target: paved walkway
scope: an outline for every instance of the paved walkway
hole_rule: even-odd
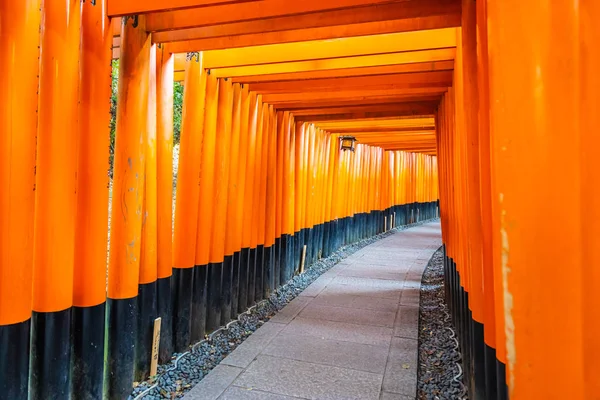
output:
[[[417,383],[418,319],[421,275],[430,257],[441,244],[440,223],[430,223],[394,234],[360,250],[331,269],[320,277],[286,307],[253,334],[226,358],[186,395],[184,399],[271,400],[318,399],[339,400],[415,400]]]

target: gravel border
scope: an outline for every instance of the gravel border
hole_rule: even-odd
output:
[[[443,251],[440,247],[434,254],[430,260],[423,274],[420,298],[418,389],[417,400],[464,400],[468,399],[466,387],[462,384],[462,358],[459,350],[455,332],[452,327],[450,316],[445,303],[444,285]]]
[[[214,332],[204,340],[191,346],[188,352],[174,354],[169,364],[159,366],[157,376],[135,386],[129,399],[137,400],[142,398],[147,400],[162,399],[171,400],[182,397],[201,380],[231,352],[249,336],[273,316],[320,276],[342,260],[362,248],[394,233],[437,220],[437,218],[413,224],[395,228],[389,231],[344,247],[340,248],[329,257],[318,261],[312,265],[302,274],[296,276],[276,291],[267,299],[254,306],[224,327]]]

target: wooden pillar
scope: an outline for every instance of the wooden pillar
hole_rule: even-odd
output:
[[[178,172],[177,177],[175,218],[173,238],[172,274],[173,322],[173,349],[177,352],[183,352],[192,341],[200,340],[204,333],[204,312],[201,317],[192,318],[192,294],[197,295],[194,286],[197,282],[195,265],[197,265],[196,255],[199,214],[199,184],[200,164],[204,131],[206,99],[209,94],[207,88],[207,75],[203,68],[203,53],[188,53],[186,57],[185,76]],[[166,123],[160,115],[159,130]],[[163,190],[170,190],[164,185],[159,195],[164,196]],[[161,81],[170,79],[161,75]],[[172,206],[172,197],[168,198]],[[173,87],[172,78],[169,86]],[[162,103],[161,95],[157,98]],[[165,229],[164,224],[160,229]]]
[[[219,80],[207,70],[205,109],[204,113],[203,136],[201,143],[202,154],[199,174],[199,193],[204,194],[199,196],[197,220],[196,251],[192,293],[192,341],[200,340],[204,335],[207,329],[206,324],[208,320],[208,267],[210,255],[210,247],[213,239],[212,230],[212,225],[214,205],[215,175],[215,154],[216,150]]]
[[[501,399],[506,397],[505,382],[505,351],[504,340],[497,340],[501,335],[497,335],[496,294],[495,288],[497,284],[494,277],[494,270],[500,267],[493,264],[493,239],[492,209],[493,197],[491,166],[489,114],[490,105],[489,100],[489,80],[487,6],[487,2],[479,0],[476,6],[477,52],[477,68],[479,99],[479,155],[480,177],[480,201],[482,232],[481,231],[482,245],[483,279],[484,293],[484,330],[485,352],[486,398],[493,399]]]
[[[597,361],[600,356],[600,319],[598,314],[600,309],[600,256],[598,250],[600,246],[600,225],[595,221],[600,221],[600,187],[599,160],[591,149],[597,149],[600,144],[597,129],[600,123],[600,116],[597,111],[600,106],[600,97],[598,90],[600,83],[598,72],[600,65],[600,53],[597,46],[600,39],[600,28],[597,21],[600,16],[600,6],[598,2],[588,0],[580,2],[580,97],[579,110],[581,118],[581,142],[580,153],[582,192],[581,204],[582,222],[582,268],[585,272],[582,289],[583,299],[583,316],[584,376],[584,389],[583,398],[592,399],[600,394],[600,365]]]
[[[0,3],[0,85],[3,89],[0,93],[0,187],[4,188],[0,192],[0,393],[9,398],[18,400],[27,399],[29,367],[32,288],[36,147],[36,139],[38,94],[40,1],[18,2],[6,1]]]
[[[221,311],[223,276],[223,264],[225,248],[226,218],[227,214],[228,186],[230,160],[229,155],[231,144],[231,128],[232,120],[233,88],[231,82],[223,78],[219,83],[216,131],[218,138],[215,142],[214,161],[213,165],[214,171],[214,190],[205,194],[213,197],[212,209],[206,211],[211,213],[211,244],[209,252],[207,295],[207,319],[206,328],[209,332],[218,328],[221,324]]]
[[[144,168],[145,174],[143,196],[142,221],[142,240],[140,250],[140,268],[137,307],[137,334],[135,350],[134,375],[134,381],[144,381],[149,375],[152,349],[154,320],[157,316],[157,183],[157,146],[156,133],[157,113],[156,90],[157,83],[156,76],[156,60],[157,44],[152,44],[150,51],[150,57],[148,81],[147,116],[145,143],[145,163]]]
[[[243,240],[245,231],[249,230],[249,227],[244,224],[247,195],[249,188],[247,181],[247,165],[249,150],[250,130],[249,132],[250,112],[253,101],[255,105],[256,96],[249,93],[248,86],[242,84],[241,93],[241,103],[239,153],[238,167],[237,171],[231,171],[237,175],[237,187],[238,195],[232,199],[236,204],[236,213],[235,217],[236,225],[232,234],[234,237],[234,245],[237,250],[234,254],[233,261],[233,273],[232,316],[233,318],[246,309],[240,310],[245,303],[247,281],[244,279],[247,271],[247,264],[242,263],[242,253],[248,253]]]
[[[255,215],[254,208],[254,196],[256,169],[256,149],[258,117],[261,107],[262,97],[251,91],[249,105],[248,138],[246,143],[246,165],[245,163],[246,174],[244,196],[243,222],[242,243],[242,250],[240,258],[240,287],[238,312],[243,312],[251,305],[250,290],[251,279],[253,279],[254,265],[250,263],[252,250],[256,245],[254,234],[254,227],[253,220]]]
[[[30,399],[55,398],[68,398],[70,389],[71,324],[71,307],[73,303],[73,275],[74,271],[77,151],[77,116],[78,88],[81,11],[80,0],[70,0],[66,2],[45,2],[42,9],[40,75],[39,96],[36,177],[35,194],[36,198],[35,215],[33,285],[33,303],[30,380]]]
[[[72,326],[73,331],[72,364],[72,393],[90,398],[101,398],[103,393],[106,281],[107,265],[106,250],[108,234],[107,228],[108,212],[108,164],[110,134],[109,130],[111,85],[112,25],[106,15],[106,0],[95,3],[82,3],[81,32],[81,55],[79,69],[81,80],[79,88],[77,190],[77,206],[75,226],[75,245]]]
[[[122,18],[120,65],[116,125],[116,140],[114,166],[112,199],[110,251],[108,281],[108,300],[107,304],[108,338],[106,381],[107,392],[105,396],[109,399],[120,399],[128,396],[132,390],[134,363],[134,346],[136,335],[136,317],[140,259],[141,253],[143,200],[145,179],[145,158],[150,58],[150,36],[145,30],[145,17]]]
[[[590,151],[580,146],[583,129],[579,106],[581,95],[579,81],[581,70],[579,47],[581,14],[577,2],[551,2],[542,7],[534,3],[492,0],[488,2],[489,55],[492,156],[494,165],[495,193],[499,203],[501,249],[498,257],[502,270],[509,395],[512,400],[540,398],[561,398],[584,399],[583,312],[582,283],[587,279],[582,262],[583,221],[589,220],[580,213],[583,184],[580,172],[581,151]]]
[[[232,317],[232,307],[234,296],[237,297],[237,289],[239,273],[239,260],[240,242],[238,233],[241,228],[241,210],[242,203],[238,202],[238,198],[243,194],[240,190],[240,178],[239,171],[240,155],[246,151],[240,147],[244,96],[247,100],[247,92],[242,89],[241,84],[233,84],[231,139],[230,152],[226,157],[230,164],[229,168],[225,244],[224,250],[223,273],[223,300],[221,310],[221,325],[228,323]],[[237,252],[238,257],[234,257]]]
[[[174,90],[173,84],[174,66],[174,55],[165,51],[165,46],[160,46],[157,50],[156,67],[157,85],[156,90],[157,112],[156,133],[157,147],[156,151],[157,165],[157,239],[158,243],[157,252],[157,312],[161,320],[159,356],[159,363],[167,363],[173,353],[171,276],[173,264],[173,122]],[[193,257],[194,247],[190,246],[189,255]],[[204,92],[201,87],[199,95],[204,97]],[[189,211],[197,211],[197,207],[191,207]],[[195,221],[193,217],[191,222],[195,227]]]

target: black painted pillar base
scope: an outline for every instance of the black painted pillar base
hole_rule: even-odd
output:
[[[275,276],[279,274],[279,271],[275,271],[275,259],[274,255],[275,251],[275,247],[273,246],[264,247],[263,254],[264,275],[265,274],[262,296],[263,300],[264,299],[268,298],[275,289]]]
[[[307,245],[308,235],[308,229],[304,228],[299,231],[297,242],[297,253],[295,257],[294,266],[294,276],[299,272],[302,261],[302,257],[304,246]],[[307,250],[308,252],[308,247]]]
[[[133,383],[134,359],[134,352],[137,324],[137,297],[126,299],[107,299],[107,362],[105,370],[105,398],[109,400],[119,400],[126,399],[131,394]],[[52,398],[64,398],[59,396],[57,397],[41,397],[45,399]]]
[[[29,361],[30,351],[30,339],[31,319],[14,324],[0,326],[0,393],[8,399],[23,400],[27,400],[28,396]]]
[[[226,325],[231,319],[232,288],[233,272],[233,255],[225,255],[223,263],[222,279],[221,294],[221,316],[220,325]]]
[[[174,268],[172,277],[173,281],[173,340],[175,352],[184,352],[190,343],[191,339],[192,292],[194,272],[195,267],[186,269]]]
[[[485,355],[486,347],[484,341],[484,325],[478,322],[473,319],[472,322],[472,364],[473,368],[472,372],[474,377],[474,391],[470,398],[477,400],[487,400],[486,393],[486,368]]]
[[[256,273],[256,265],[257,249],[252,247],[249,251],[248,264],[247,268],[248,274],[247,299],[246,303],[246,307],[251,307],[255,302]]]
[[[498,400],[508,400],[508,388],[506,382],[506,365],[500,361],[496,360],[497,384],[497,388]]]
[[[157,311],[158,315],[161,319],[160,342],[159,349],[159,363],[163,364],[169,361],[173,353],[173,337],[172,298],[172,292],[171,287],[172,283],[171,276],[163,278],[159,278],[157,281]]]
[[[311,253],[313,248],[312,244],[313,238],[314,233],[312,228],[308,228],[305,233],[304,242],[305,247],[306,245],[306,250],[304,260],[304,270],[308,269],[310,263],[311,257]],[[302,254],[301,252],[300,264],[301,264],[302,258]]]
[[[286,267],[285,258],[285,250],[282,246],[282,237],[286,235],[281,236],[276,238],[273,245],[273,266],[274,276],[273,281],[274,283],[273,290],[275,290],[281,286],[282,282],[285,283],[285,265]]]
[[[240,278],[240,265],[241,251],[237,251],[233,253],[232,266],[232,291],[231,312],[230,310],[231,319],[236,319],[238,315],[239,302]]]
[[[276,239],[275,246],[275,262],[279,265],[278,268],[279,276],[276,275],[276,289],[283,285],[287,282],[288,278],[289,262],[290,258],[289,253],[289,247],[290,235],[282,234],[281,237]]]
[[[485,374],[486,380],[485,384],[486,394],[485,398],[492,400],[498,400],[497,382],[496,361],[496,350],[490,346],[485,343],[485,353],[484,357],[485,361]]]
[[[207,333],[213,332],[221,326],[221,293],[223,269],[223,262],[216,263],[208,263],[207,300],[207,307],[206,330]]]
[[[330,235],[331,225],[330,221],[328,221],[323,224],[323,248],[322,257],[325,258],[329,257],[331,253],[330,245],[331,239]]]
[[[207,307],[207,291],[208,269],[208,265],[196,265],[193,269],[191,300],[190,327],[190,339],[189,343],[195,343],[203,339],[206,331]]]
[[[65,310],[54,312],[32,312],[30,384],[30,400],[36,400],[69,398],[70,391],[71,325],[71,307]]]
[[[238,314],[244,313],[248,306],[248,298],[249,276],[249,258],[250,248],[243,248],[240,252],[239,275],[239,281],[238,304],[237,310]]]
[[[255,291],[254,302],[253,304],[263,300],[265,281],[266,273],[265,269],[264,256],[264,245],[257,245],[256,253],[255,274]]]
[[[138,289],[137,310],[137,335],[135,349],[134,380],[139,382],[145,380],[149,377],[151,359],[154,321],[157,317],[157,290],[156,281],[139,285]]]

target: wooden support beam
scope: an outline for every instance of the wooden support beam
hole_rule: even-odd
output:
[[[427,110],[433,109],[437,106],[436,102],[430,101],[428,102],[396,103],[380,104],[333,107],[311,107],[294,111],[294,116],[297,118],[306,116],[315,118],[322,117],[325,119],[355,119],[344,117],[347,115],[357,115],[356,118],[365,118],[376,117],[378,113],[390,113],[389,116],[400,115],[407,115],[432,114]],[[362,114],[365,116],[358,116]]]
[[[392,96],[370,97],[362,97],[347,99],[326,99],[322,101],[318,99],[301,100],[274,105],[279,110],[288,110],[294,113],[300,110],[318,107],[328,108],[333,107],[358,106],[370,106],[396,104],[403,102],[413,103],[416,102],[439,102],[441,98],[441,94],[417,94],[413,95],[400,95]]]
[[[419,96],[425,96],[440,95],[446,91],[447,87],[429,87],[427,88],[409,88],[397,89],[375,90],[355,90],[332,92],[309,92],[278,94],[271,94],[263,96],[264,101],[270,104],[290,104],[309,101],[321,102],[329,100],[347,101],[352,100],[358,100],[368,104],[373,99],[387,100],[394,103],[394,99],[405,98],[409,98],[413,99]]]
[[[233,82],[250,83],[278,82],[330,78],[335,78],[365,76],[421,72],[448,71],[453,70],[454,60],[447,61],[427,62],[418,62],[412,63],[381,66],[376,66],[357,68],[334,69],[319,71],[308,71],[304,72],[266,75],[257,75],[233,78]]]
[[[169,10],[174,10],[192,8],[204,8],[208,6],[213,6],[232,3],[236,2],[233,0],[146,0],[142,1],[136,0],[109,0],[107,5],[108,7],[108,17],[150,13]],[[247,1],[254,1],[252,0],[244,0]]]
[[[180,41],[203,40],[216,40],[223,39],[230,40],[237,37],[250,37],[257,34],[268,33],[279,33],[282,37],[292,32],[304,31],[306,36],[310,36],[310,32],[318,32],[320,28],[336,28],[328,30],[333,33],[337,31],[344,36],[348,36],[348,28],[361,26],[366,30],[368,25],[378,30],[373,33],[382,33],[386,29],[398,28],[402,21],[408,27],[418,21],[422,23],[427,21],[429,17],[446,17],[436,19],[448,26],[440,27],[460,27],[460,2],[455,0],[410,0],[412,1],[393,2],[385,4],[371,4],[360,7],[330,10],[321,12],[251,20],[247,21],[221,24],[157,32],[153,36],[153,41],[161,43]],[[416,29],[429,29],[425,26],[420,25]],[[197,23],[204,23],[200,19]]]
[[[392,53],[430,49],[438,49],[456,47],[456,28],[446,28],[444,29],[437,29],[347,38],[325,41],[320,40],[291,43],[256,46],[232,49],[206,51],[204,55],[206,63],[205,67],[210,69],[217,68],[312,60]],[[179,49],[172,43],[168,47],[169,51],[175,53],[193,50],[187,49]]]
[[[291,16],[332,10],[354,8],[372,4],[390,3],[390,0],[330,0],[326,1],[316,0],[306,0],[294,2],[287,0],[262,0],[264,1],[235,2],[207,7],[153,13],[148,15],[148,29],[153,32],[232,23],[285,16]]]
[[[241,35],[227,36],[204,39],[197,39],[174,42],[169,46],[176,52],[184,51],[229,49],[260,45],[267,45],[300,42],[310,40],[326,40],[380,34],[455,27],[460,17],[457,13],[449,16],[434,16],[411,19],[393,20],[382,22],[373,22],[360,24],[331,27],[314,28],[293,30],[278,32],[270,32]]]
[[[311,91],[338,91],[342,90],[346,91],[365,88],[390,89],[432,87],[447,86],[452,84],[452,71],[434,71],[432,72],[422,72],[378,75],[320,79],[291,81],[258,83],[250,85],[250,89],[265,95],[279,93],[297,93]]]
[[[382,117],[405,116],[409,116],[418,115],[410,108],[406,112],[395,111],[388,111],[367,113],[363,112],[359,113],[334,114],[314,115],[300,115],[295,118],[295,122],[307,122],[318,123],[319,121],[340,120],[350,120],[362,118],[378,118]],[[422,106],[423,114],[433,114],[433,106],[428,110],[426,106]]]
[[[326,130],[344,128],[366,128],[370,129],[376,127],[387,128],[406,127],[410,126],[421,127],[434,127],[434,117],[427,117],[425,118],[405,118],[383,119],[378,120],[372,119],[365,119],[350,121],[333,121],[329,122],[327,121],[319,123],[318,127]]]
[[[332,57],[315,60],[265,64],[254,66],[243,66],[213,69],[212,73],[219,77],[230,77],[235,78],[248,77],[249,81],[258,80],[260,76],[271,75],[278,80],[286,80],[285,74],[310,73],[309,77],[319,77],[317,73],[329,74],[334,72],[349,71],[353,69],[372,67],[394,66],[399,68],[399,64],[422,63],[429,63],[443,61],[454,60],[456,52],[454,47],[436,49],[394,52],[390,53],[336,58]]]

